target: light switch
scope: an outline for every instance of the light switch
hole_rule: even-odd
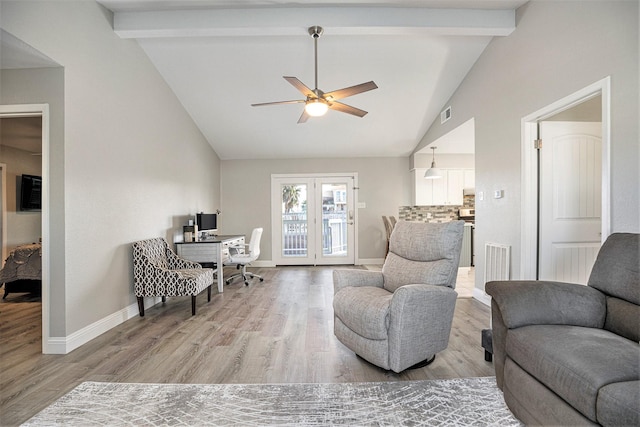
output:
[[[504,193],[503,190],[495,190],[494,193],[494,199],[498,199],[503,198]]]
[[[363,209],[366,208],[366,203],[364,202],[358,202],[357,206],[359,209]]]
[[[484,200],[484,193],[483,191],[480,191],[477,193],[478,199],[479,200],[481,201]]]

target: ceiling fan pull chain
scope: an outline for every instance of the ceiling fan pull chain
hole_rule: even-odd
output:
[[[315,86],[314,91],[318,96],[318,48],[317,50],[318,40],[319,36],[314,35],[314,42],[315,62]]]
[[[324,30],[321,26],[313,26],[308,29],[309,33],[314,40],[314,48],[315,80],[315,84],[314,93],[319,97],[318,84],[318,40],[322,34]]]

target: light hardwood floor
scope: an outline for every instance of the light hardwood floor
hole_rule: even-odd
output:
[[[382,370],[361,360],[336,340],[333,334],[332,287],[332,267],[279,267],[250,269],[265,277],[265,282],[254,281],[248,288],[240,280],[225,287],[224,294],[213,294],[209,304],[204,293],[197,298],[197,315],[191,316],[190,297],[172,298],[147,310],[144,318],[135,317],[66,355],[41,355],[40,305],[37,299],[24,295],[12,294],[0,304],[0,426],[19,425],[83,381],[171,383],[327,383],[437,379],[495,375],[493,365],[485,361],[480,343],[480,330],[489,326],[490,309],[471,298],[458,298],[449,346],[427,367],[397,374]]]

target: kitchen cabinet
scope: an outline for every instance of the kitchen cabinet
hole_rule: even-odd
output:
[[[463,205],[463,188],[473,188],[474,184],[474,169],[440,169],[443,176],[441,179],[430,180],[424,179],[425,168],[417,168],[413,170],[413,204],[417,206],[442,205]]]

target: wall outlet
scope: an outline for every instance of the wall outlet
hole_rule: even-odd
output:
[[[366,208],[366,203],[364,202],[358,202],[357,204],[357,208],[362,209]]]

